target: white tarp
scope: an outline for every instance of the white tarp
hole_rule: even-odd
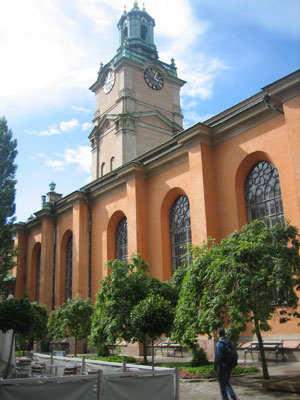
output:
[[[0,361],[7,363],[9,359],[9,355],[10,351],[12,337],[13,335],[13,331],[11,330],[6,333],[0,331]],[[13,365],[15,365],[15,349],[13,345],[13,349],[11,363]]]
[[[93,380],[85,381],[77,381],[60,383],[48,382],[50,383],[25,384],[10,386],[0,386],[0,396],[1,400],[84,400],[94,400],[94,396],[93,392],[94,382]]]
[[[104,378],[105,382],[104,387],[104,399],[107,400],[149,400],[175,400],[175,395],[174,374],[170,375],[147,376],[143,377],[109,378]]]

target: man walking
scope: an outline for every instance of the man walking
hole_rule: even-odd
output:
[[[234,354],[236,354],[235,347],[232,341],[231,341],[225,337],[225,330],[221,327],[217,332],[217,334],[219,339],[216,345],[215,359],[214,364],[214,369],[218,376],[219,383],[222,400],[229,400],[228,393],[232,399],[237,400],[235,393],[231,386],[229,382],[230,376],[232,370],[236,364],[235,358]]]

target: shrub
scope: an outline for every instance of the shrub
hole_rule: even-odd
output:
[[[208,360],[207,355],[204,349],[198,346],[193,349],[192,354],[191,366],[194,367],[209,365],[209,361]]]

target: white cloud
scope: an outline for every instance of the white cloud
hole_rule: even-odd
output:
[[[60,134],[60,131],[55,127],[51,127],[47,130],[38,131],[30,130],[25,130],[26,133],[30,135],[43,136],[49,136],[56,135]]]
[[[90,129],[93,125],[89,122],[85,122],[84,124],[83,122],[81,126],[83,131],[86,131]]]
[[[64,155],[65,163],[68,164],[77,164],[79,170],[83,170],[85,172],[90,172],[91,168],[91,150],[89,146],[80,146],[76,149],[66,149]]]
[[[1,59],[7,61],[0,64],[0,108],[4,109],[5,114],[13,108],[14,113],[25,112],[30,109],[38,110],[50,105],[58,105],[64,103],[74,89],[86,89],[94,79],[95,69],[91,56],[91,48],[85,42],[80,27],[72,16],[73,7],[64,9],[61,1],[54,0],[8,0],[0,2],[0,37]]]
[[[78,120],[76,119],[71,119],[70,121],[62,122],[60,122],[60,127],[61,131],[66,132],[68,132],[75,128],[80,126]]]
[[[95,32],[105,33],[108,27],[116,24],[116,19],[120,17],[124,3],[123,1],[117,0],[101,0],[101,2],[97,0],[77,0],[77,7],[80,12],[88,18],[93,24],[93,28]]]
[[[56,170],[65,170],[69,165],[73,164],[77,165],[77,171],[80,172],[91,173],[91,150],[89,146],[79,146],[75,149],[66,148],[63,154],[53,153],[54,159],[47,158],[45,161],[45,165]]]
[[[50,159],[46,160],[46,166],[54,169],[55,170],[59,170],[63,168],[64,167],[64,163],[63,161],[55,160],[48,160]]]
[[[72,109],[76,111],[85,113],[90,114],[92,111],[89,109],[83,107],[73,106],[72,105]]]

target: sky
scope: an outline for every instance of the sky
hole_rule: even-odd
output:
[[[91,151],[88,137],[92,129],[92,121],[95,109],[94,94],[88,89],[96,80],[100,62],[107,64],[116,53],[119,43],[117,23],[126,6],[128,12],[133,6],[134,0],[0,0],[0,117],[4,116],[18,144],[16,184],[16,220],[25,222],[33,214],[41,209],[41,196],[48,192],[50,182],[56,182],[56,192],[65,196],[90,182],[91,176]],[[168,63],[174,57],[179,77],[187,81],[181,92],[181,104],[184,116],[184,128],[207,119],[259,92],[265,86],[291,73],[300,68],[300,0],[144,0],[146,10],[155,20],[154,38],[160,60]]]

